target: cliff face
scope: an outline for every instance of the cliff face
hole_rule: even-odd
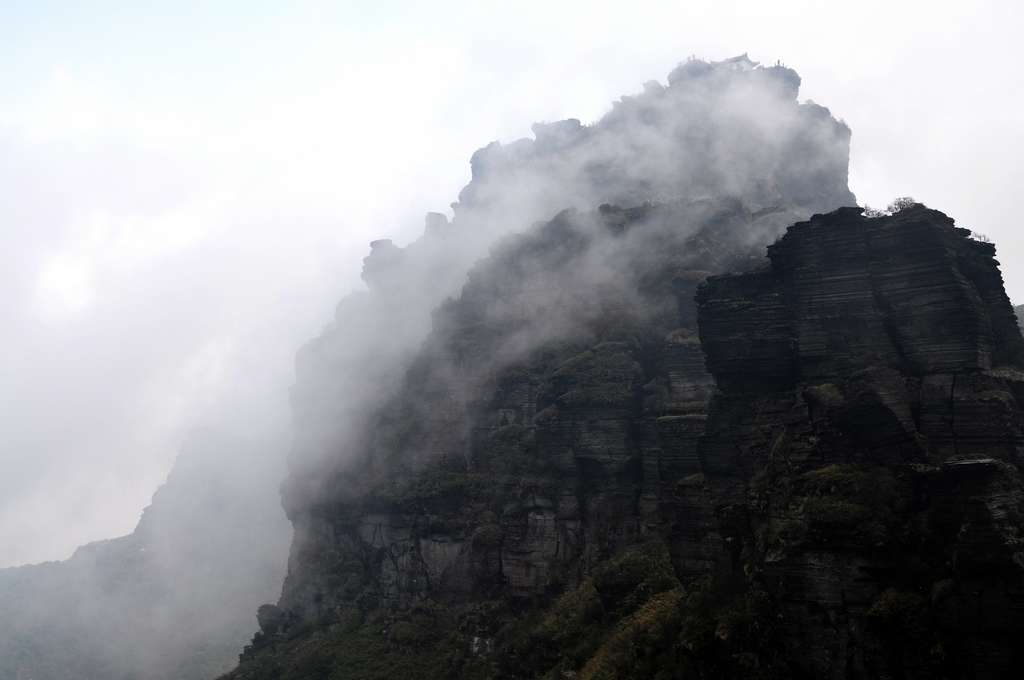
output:
[[[699,471],[697,445],[712,384],[696,337],[695,290],[708,272],[747,267],[761,260],[745,243],[753,233],[777,233],[776,214],[756,214],[734,199],[621,209],[606,205],[594,213],[567,212],[523,235],[510,238],[473,269],[460,297],[441,306],[434,314],[434,328],[394,396],[370,419],[367,450],[352,464],[321,480],[333,501],[293,518],[297,534],[280,606],[261,609],[263,632],[244,656],[236,677],[288,677],[313,667],[319,677],[390,677],[403,672],[425,677],[525,677],[576,670],[612,638],[615,627],[657,596],[677,601],[682,579],[706,575],[716,559],[716,544],[703,541],[712,515],[699,486],[686,481]],[[557,617],[580,618],[592,631],[571,622],[564,631]],[[562,609],[550,612],[550,599],[565,593]]]
[[[0,570],[0,678],[6,680],[163,680],[212,677],[233,667],[239,650],[256,629],[251,602],[275,596],[280,590],[289,533],[283,513],[266,499],[278,483],[281,465],[267,465],[278,442],[254,442],[207,432],[197,434],[179,456],[165,484],[157,492],[132,535],[82,546],[69,560]]]
[[[667,86],[651,81],[640,94],[620,99],[604,117],[590,126],[571,120],[533,126],[535,138],[489,145],[472,155],[472,178],[454,205],[451,223],[444,215],[428,213],[423,236],[403,248],[385,239],[373,242],[363,271],[368,290],[347,297],[339,304],[332,324],[298,353],[296,384],[292,393],[295,439],[283,503],[293,519],[332,499],[332,491],[323,487],[324,473],[346,465],[368,447],[366,421],[395,393],[432,325],[432,312],[446,299],[460,294],[470,268],[504,235],[522,232],[566,209],[590,211],[605,203],[631,207],[649,202],[685,203],[734,197],[751,213],[771,217],[772,229],[739,236],[747,243],[765,243],[793,222],[855,201],[846,184],[850,130],[819,105],[796,101],[800,77],[787,67],[759,67],[744,57],[721,62],[690,61],[670,73]]]
[[[296,527],[292,572],[309,573],[302,555],[322,542],[313,520],[350,492],[334,481],[338,472],[364,464],[367,451],[376,446],[376,415],[395,406],[388,402],[400,391],[434,321],[433,310],[463,289],[468,270],[500,236],[524,229],[567,208],[589,211],[612,200],[635,206],[654,201],[677,206],[732,200],[757,223],[757,229],[733,231],[728,247],[738,249],[763,245],[795,220],[854,201],[846,186],[849,130],[820,105],[797,103],[798,75],[783,67],[760,68],[744,57],[720,63],[688,62],[671,73],[668,87],[651,82],[639,96],[623,98],[606,116],[590,127],[571,121],[534,126],[536,138],[507,145],[492,144],[473,155],[471,183],[461,192],[451,224],[443,215],[428,214],[424,236],[403,249],[386,240],[375,241],[363,268],[368,290],[343,299],[330,326],[298,354],[296,384],[292,393],[295,439],[283,495],[285,508]],[[307,589],[300,577],[286,583],[285,605],[292,587]],[[690,234],[701,225],[687,224],[684,233]]]
[[[756,273],[712,278],[699,292],[701,338],[719,388],[699,451],[721,538],[729,547],[725,568],[749,588],[766,592],[779,619],[775,633],[790,665],[804,676],[844,678],[1013,677],[1023,665],[1017,641],[1024,627],[1024,556],[1020,536],[1024,511],[1021,458],[1024,433],[1022,339],[989,244],[972,241],[943,214],[917,206],[888,217],[865,219],[853,208],[797,224],[769,250],[772,267]]]
[[[849,208],[796,225],[770,249],[767,268],[735,236],[759,230],[758,217],[737,202],[717,201],[565,214],[503,245],[474,269],[461,296],[437,310],[434,329],[398,392],[371,420],[372,439],[362,459],[325,481],[335,500],[297,521],[297,540],[281,605],[261,608],[262,630],[232,678],[534,677],[1003,678],[1021,666],[1014,642],[1024,627],[1024,555],[1019,548],[1024,496],[1019,455],[1024,436],[1022,342],[990,245],[972,241],[943,214],[918,206],[872,220]],[[755,269],[749,274],[713,277],[700,286],[708,270]]]
[[[565,212],[543,227],[509,240],[472,270],[460,297],[441,306],[434,314],[434,328],[396,395],[371,418],[368,449],[361,458],[326,481],[334,501],[296,519],[296,549],[281,606],[301,621],[347,608],[355,597],[370,597],[380,605],[405,606],[424,594],[469,598],[493,588],[499,596],[530,597],[578,583],[600,557],[638,540],[647,523],[656,524],[663,466],[685,469],[691,461],[710,383],[694,333],[693,293],[709,269],[720,270],[748,262],[752,251],[735,246],[739,234],[748,235],[772,223],[730,200],[622,210],[608,206],[593,214]],[[663,460],[656,452],[660,437],[673,437],[682,447]]]
[[[743,60],[689,63],[591,128],[566,123],[536,128],[537,140],[488,148],[473,158],[473,178],[452,221],[428,215],[425,238],[406,248],[376,241],[364,272],[370,291],[345,300],[333,326],[300,353],[294,400],[297,438],[284,502],[296,531],[282,600],[259,609],[261,630],[231,678],[873,677],[862,669],[904,669],[882,641],[858,665],[836,661],[852,645],[885,638],[815,639],[807,663],[800,659],[797,615],[746,535],[766,464],[736,452],[767,428],[796,426],[799,408],[764,406],[759,389],[801,400],[803,375],[853,377],[867,367],[883,366],[886,390],[876,399],[886,407],[903,371],[933,392],[926,370],[954,374],[967,361],[992,380],[1009,380],[1020,337],[1006,327],[1008,308],[991,252],[973,245],[936,214],[911,212],[871,223],[909,225],[898,233],[865,231],[858,210],[828,217],[854,224],[848,238],[824,242],[787,237],[771,257],[801,272],[801,296],[821,282],[826,300],[786,297],[799,294],[776,283],[774,270],[718,281],[701,293],[704,349],[698,340],[696,288],[711,273],[762,266],[764,249],[788,224],[853,201],[846,187],[846,129],[822,109],[795,104],[797,76],[787,69],[759,70]],[[856,407],[840,418],[846,437],[862,430],[895,447],[897,427],[882,409],[855,396]],[[890,503],[885,479],[857,476],[859,468],[827,469],[826,491],[804,491],[803,469],[778,487],[817,498],[835,486],[881,494]],[[577,206],[503,241],[471,268],[480,246],[523,216]],[[800,306],[849,304],[853,320],[829,312],[794,324]],[[863,511],[851,505],[857,526],[875,537],[874,500]],[[824,585],[803,591],[813,615],[827,609]],[[827,583],[844,578],[845,556],[819,566]],[[910,404],[896,409],[907,428],[921,414]],[[716,306],[717,287],[735,285],[738,295]],[[908,599],[893,589],[893,608],[900,616]],[[750,87],[762,109],[740,107]],[[890,598],[888,581],[867,592]],[[900,255],[911,242],[918,259]]]

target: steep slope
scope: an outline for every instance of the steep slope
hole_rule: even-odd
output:
[[[0,677],[4,680],[169,680],[173,678],[210,678],[229,669],[256,626],[250,603],[277,595],[285,566],[289,528],[283,515],[268,498],[278,484],[281,466],[267,466],[280,442],[257,442],[206,431],[195,434],[178,458],[165,484],[156,492],[133,534],[80,547],[69,560],[0,570]]]
[[[693,292],[707,274],[746,266],[792,221],[854,200],[845,186],[849,131],[818,105],[795,103],[799,78],[787,68],[762,69],[742,58],[718,63],[690,62],[671,74],[668,88],[653,83],[588,129],[573,121],[535,128],[537,140],[487,148],[473,157],[473,181],[461,195],[453,223],[428,215],[426,236],[406,249],[376,241],[363,273],[370,291],[342,301],[334,325],[300,354],[294,399],[296,439],[284,500],[296,532],[281,602],[260,608],[262,629],[233,677],[521,677],[572,669],[655,595],[677,598],[680,579],[706,574],[717,549],[700,540],[713,516],[698,486],[684,481],[698,471],[696,452],[711,386],[697,340]],[[590,584],[604,573],[594,634],[553,630],[546,640],[516,622],[537,622],[554,596]],[[429,337],[423,319],[462,279],[481,242],[563,207],[579,207],[504,241],[472,270],[458,297],[436,307]],[[634,207],[593,206],[612,199]]]
[[[716,578],[731,581],[735,593],[763,593],[770,601],[774,633],[791,672],[802,677],[861,678],[1017,678],[1024,663],[1017,641],[1024,629],[1024,552],[1020,538],[1024,517],[1024,408],[1024,344],[989,244],[975,241],[943,214],[917,205],[889,217],[866,219],[854,208],[796,224],[769,252],[772,268],[756,273],[710,279],[699,293],[701,335],[709,366],[719,386],[701,448],[702,471],[715,507],[718,533],[730,550]]]
[[[506,147],[494,143],[473,156],[473,179],[460,195],[452,223],[437,214],[428,215],[424,237],[403,249],[386,240],[374,242],[363,272],[369,290],[350,296],[340,303],[333,324],[298,354],[296,384],[292,393],[295,438],[284,496],[285,508],[296,529],[293,557],[320,540],[306,520],[333,503],[337,487],[327,485],[334,472],[349,465],[368,448],[374,431],[366,423],[397,391],[431,326],[432,310],[463,287],[468,269],[502,234],[525,229],[535,220],[548,218],[564,208],[589,209],[620,198],[635,206],[655,199],[682,204],[732,196],[763,223],[759,232],[734,234],[739,245],[766,242],[792,221],[854,201],[846,186],[849,130],[820,106],[795,101],[800,77],[784,67],[760,68],[744,57],[722,62],[690,61],[669,74],[669,87],[650,82],[641,96],[623,98],[609,114],[590,127],[570,121],[535,128],[536,140],[521,140]]]
[[[574,120],[534,125],[535,139],[523,139],[504,146],[495,142],[472,155],[472,179],[460,194],[451,223],[443,214],[427,214],[424,236],[402,248],[385,239],[373,243],[363,271],[368,290],[341,300],[331,326],[299,353],[293,401],[295,439],[285,497],[285,508],[294,520],[322,501],[330,503],[330,492],[320,488],[325,472],[344,464],[367,446],[365,420],[393,395],[431,326],[432,311],[447,298],[459,294],[469,269],[504,235],[523,231],[567,208],[589,211],[604,203],[630,207],[649,202],[684,202],[735,196],[753,213],[775,214],[778,228],[821,211],[855,203],[846,185],[850,130],[823,107],[796,101],[800,78],[793,70],[779,66],[763,68],[743,56],[722,62],[689,61],[670,73],[667,86],[651,81],[640,95],[622,98],[605,117],[587,127]]]
[[[535,139],[488,146],[473,155],[473,178],[454,205],[454,220],[430,214],[423,238],[403,249],[386,240],[374,242],[363,271],[368,290],[341,301],[333,325],[300,352],[293,398],[295,440],[283,500],[295,533],[282,599],[259,610],[263,631],[246,655],[239,676],[383,677],[396,673],[493,673],[493,662],[465,651],[495,644],[492,633],[522,611],[540,611],[531,602],[571,587],[658,520],[661,464],[670,478],[691,469],[710,383],[695,338],[693,291],[707,273],[736,267],[794,221],[854,201],[846,185],[849,130],[820,105],[797,103],[799,76],[783,66],[761,68],[744,56],[722,62],[689,61],[670,73],[667,86],[652,82],[590,127],[573,120],[534,126]],[[673,545],[673,555],[698,572],[708,562],[707,550],[686,538]],[[640,432],[650,449],[655,432],[685,449],[664,456],[641,455]],[[684,538],[705,520],[682,515],[699,498],[672,499]],[[452,617],[412,631],[423,607]],[[396,637],[426,635],[391,649]],[[497,240],[497,250],[466,274]],[[567,208],[554,221],[528,227]],[[629,480],[643,476],[642,492]]]
[[[694,332],[693,292],[708,270],[726,270],[758,261],[751,248],[737,245],[756,232],[776,233],[772,215],[756,216],[737,201],[726,200],[621,209],[606,206],[594,213],[564,212],[547,224],[507,241],[472,270],[460,297],[441,306],[434,315],[434,328],[395,396],[372,416],[368,449],[357,462],[322,480],[333,500],[295,521],[299,534],[280,606],[261,610],[264,632],[247,653],[237,677],[387,677],[414,672],[421,677],[490,677],[525,672],[517,648],[496,650],[519,634],[515,621],[529,612],[540,613],[548,597],[581,584],[614,557],[664,530],[669,543],[646,546],[662,573],[653,588],[670,590],[678,585],[670,557],[694,572],[703,570],[708,550],[687,541],[693,522],[674,486],[692,470],[710,384]],[[544,657],[530,661],[541,672],[562,652],[549,645]],[[629,575],[609,593],[613,600],[629,595]]]
[[[747,267],[758,261],[735,235],[759,231],[758,218],[732,201],[563,214],[503,246],[475,268],[461,296],[436,312],[435,328],[397,395],[373,417],[373,441],[363,459],[330,479],[336,501],[305,521],[319,541],[294,555],[282,606],[261,609],[262,631],[232,678],[379,678],[396,676],[482,678],[820,678],[1005,678],[1021,667],[1015,641],[1024,627],[1024,559],[1019,538],[1024,502],[1019,453],[1024,437],[1022,341],[989,244],[973,241],[942,214],[919,206],[872,220],[849,208],[796,225],[769,252],[772,264],[748,274],[712,278],[697,289],[707,270]],[[715,389],[691,330],[698,291],[700,335]]]

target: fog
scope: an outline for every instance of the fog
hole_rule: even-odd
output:
[[[533,120],[598,119],[615,98],[665,74],[690,54],[717,60],[745,52],[768,65],[780,59],[803,75],[802,97],[822,102],[853,128],[850,187],[862,202],[882,206],[895,195],[910,195],[947,212],[998,243],[1012,298],[1024,299],[1024,277],[1012,267],[1024,246],[1009,215],[1024,145],[1017,129],[1022,84],[1012,47],[1023,22],[1015,3],[862,3],[855,12],[824,8],[818,3],[633,3],[628,6],[590,2],[549,4],[432,3],[426,8],[314,4],[277,11],[225,5],[218,12],[182,2],[162,11],[95,6],[86,10],[13,3],[1,10],[0,101],[0,325],[7,350],[0,361],[0,465],[0,566],[65,558],[80,544],[130,532],[190,431],[211,423],[256,434],[285,424],[295,351],[333,317],[336,300],[360,286],[360,262],[370,240],[385,237],[404,245],[421,233],[425,211],[443,212],[469,178],[468,158],[486,140],[527,137]]]
[[[254,603],[278,597],[284,572],[291,529],[274,501],[274,490],[285,470],[279,453],[289,445],[283,436],[268,436],[268,427],[259,427],[252,438],[219,424],[217,429],[198,428],[187,439],[166,482],[158,490],[135,530],[127,536],[92,543],[77,550],[69,560],[0,570],[0,679],[163,680],[173,678],[213,678],[230,669],[255,629]]]
[[[8,349],[0,359],[0,567],[73,557],[66,563],[0,571],[0,596],[9,614],[0,623],[0,676],[140,678],[211,676],[226,669],[254,627],[256,606],[279,596],[290,534],[277,491],[290,465],[282,503],[298,530],[281,605],[292,614],[319,610],[316,560],[298,559],[320,541],[316,506],[346,497],[344,462],[371,450],[400,451],[406,420],[452,419],[446,437],[468,426],[458,394],[542,344],[606,320],[608,309],[588,305],[577,292],[597,290],[622,311],[644,295],[643,258],[676,238],[687,244],[685,262],[657,262],[658,267],[717,267],[757,251],[795,220],[857,200],[879,207],[898,194],[928,202],[999,243],[1011,294],[1024,284],[1012,264],[1022,245],[1008,218],[1009,184],[1021,179],[1014,115],[1019,89],[1008,45],[1020,23],[1011,5],[887,8],[850,17],[801,2],[763,8],[737,4],[543,5],[439,4],[424,10],[397,5],[307,4],[286,10],[175,5],[173,10],[12,6],[0,11],[2,93],[0,97],[0,326]],[[462,344],[494,327],[511,329],[485,367],[467,365]],[[450,411],[418,413],[432,389],[454,398]],[[627,215],[600,203],[635,206],[663,202]],[[435,443],[413,441],[413,457],[429,455]],[[522,279],[529,283],[506,298],[494,293]],[[974,46],[962,55],[948,50],[951,40]],[[545,228],[530,228],[569,208]]]
[[[845,186],[850,131],[815,104],[796,105],[797,73],[783,67],[757,68],[745,56],[713,64],[698,60],[684,62],[668,75],[667,81],[647,80],[642,93],[623,97],[600,119],[588,127],[574,119],[532,126],[533,137],[505,144],[493,143],[472,154],[472,180],[460,192],[451,223],[441,214],[429,214],[423,236],[404,248],[386,240],[374,242],[361,274],[369,290],[344,298],[324,332],[300,351],[293,393],[295,446],[285,506],[289,511],[314,505],[323,490],[329,497],[345,490],[321,488],[332,472],[366,451],[374,433],[365,423],[397,390],[447,298],[460,296],[472,266],[507,238],[564,210],[589,211],[604,203],[630,207],[652,202],[691,203],[732,198],[748,213],[768,213],[765,227],[740,237],[762,245],[786,224],[855,201]],[[578,259],[578,282],[613,284],[615,269]],[[511,312],[497,304],[491,323]],[[523,340],[560,333],[523,332]],[[581,325],[567,317],[567,333]],[[696,219],[678,229],[697,228]],[[536,295],[553,295],[546,285]]]

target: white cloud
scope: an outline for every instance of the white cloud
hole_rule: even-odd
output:
[[[0,18],[0,38],[8,47],[0,71],[0,327],[8,348],[0,360],[0,462],[10,473],[0,484],[0,544],[23,546],[0,557],[1,563],[63,556],[78,543],[129,528],[188,426],[227,402],[266,413],[284,409],[294,347],[330,318],[335,299],[355,285],[366,242],[379,236],[405,241],[417,234],[426,210],[444,210],[468,177],[468,155],[492,139],[525,136],[534,120],[596,119],[618,95],[634,92],[691,54],[719,59],[746,51],[764,62],[782,59],[804,76],[803,95],[828,106],[854,129],[851,186],[862,201],[881,205],[896,195],[911,194],[997,240],[1013,296],[1024,300],[1024,242],[1010,219],[1024,151],[1018,120],[1024,97],[1014,46],[1024,22],[1017,2],[864,2],[856,5],[814,2],[699,2],[486,2],[294,4],[270,14],[242,4],[233,10],[181,7],[159,13],[139,7],[86,22],[72,11]]]

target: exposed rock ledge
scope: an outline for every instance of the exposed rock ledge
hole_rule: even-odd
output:
[[[1010,678],[1024,666],[1019,640],[1024,628],[1024,487],[1021,482],[1024,376],[1020,371],[1022,341],[1012,308],[1004,292],[992,245],[975,241],[943,214],[917,205],[889,217],[868,219],[848,208],[795,225],[769,250],[771,268],[761,272],[712,278],[698,292],[700,328],[708,365],[719,385],[700,452],[724,544],[730,546],[730,570],[770,596],[779,621],[778,637],[792,670],[811,678]]]
[[[437,311],[435,329],[401,393],[375,420],[373,454],[337,486],[351,491],[308,518],[280,604],[260,609],[261,633],[232,677],[241,680],[296,678],[713,678],[1006,678],[1024,665],[1019,639],[1024,630],[1022,339],[990,245],[972,240],[945,215],[919,206],[871,220],[852,207],[796,224],[769,249],[770,266],[752,273],[705,278],[706,271],[751,266],[743,251],[721,247],[757,227],[741,205],[712,204],[564,215],[503,247],[475,270],[461,297]],[[703,369],[693,327],[698,319],[705,358],[718,388]],[[585,272],[613,273],[600,288]]]

